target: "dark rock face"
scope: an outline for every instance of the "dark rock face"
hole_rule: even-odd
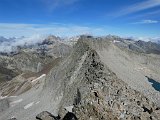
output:
[[[160,44],[157,42],[158,43],[149,41],[147,42],[140,40],[136,41],[135,42],[133,38],[133,40],[131,39],[127,39],[119,38],[121,39],[111,38],[113,39],[109,38],[105,38],[108,40],[116,40],[120,41],[115,43],[115,44],[120,47],[122,48],[129,49],[133,51],[135,51],[139,53],[143,53],[152,54],[150,53],[155,54],[160,54]]]
[[[154,43],[150,41],[149,42],[145,42],[140,40],[138,41],[136,41],[135,44],[136,45],[140,48],[144,50],[145,52],[149,54],[152,53],[156,54],[160,54],[160,44]]]
[[[137,41],[135,44],[140,47],[146,51],[146,53],[151,53],[160,54],[160,45],[156,43],[150,42],[151,41],[147,42],[141,41]]]
[[[0,82],[6,81],[10,80],[18,75],[19,73],[14,70],[12,70],[5,68],[1,65],[0,66]]]
[[[129,50],[130,49],[134,51],[142,53],[146,51],[144,50],[140,47],[134,44],[129,44],[128,48],[129,46]]]
[[[78,120],[74,113],[69,112],[67,113],[66,114],[63,119],[60,119],[62,118],[58,115],[59,116],[54,116],[50,113],[46,111],[44,111],[42,112],[36,116],[36,119],[38,120]]]
[[[36,116],[36,119],[39,120],[59,120],[57,118],[50,113],[46,111],[44,111],[42,112]]]
[[[78,88],[77,90],[77,96],[75,98],[74,104],[77,105],[80,103],[81,99],[81,94]]]
[[[70,112],[69,112],[64,116],[63,120],[78,120],[76,116],[74,116],[76,115]]]

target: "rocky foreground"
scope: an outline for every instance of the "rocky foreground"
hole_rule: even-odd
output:
[[[160,66],[158,60],[160,60],[159,55],[141,53],[130,50],[123,47],[119,47],[121,43],[116,43],[112,40],[88,37],[82,36],[73,47],[69,54],[59,57],[55,59],[35,74],[21,74],[14,79],[5,84],[5,85],[1,91],[3,96],[0,101],[0,120],[8,120],[6,119],[15,120],[62,120],[160,120],[160,93],[152,87],[151,83],[147,81],[147,77],[160,78],[158,69]],[[10,86],[17,83],[22,80],[23,78],[23,83],[19,88],[14,91],[11,89],[15,88]],[[53,66],[50,69],[49,66]]]

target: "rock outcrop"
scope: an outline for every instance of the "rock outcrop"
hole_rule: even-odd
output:
[[[78,120],[74,113],[70,112],[67,112],[63,118],[62,118],[58,115],[59,116],[54,116],[50,113],[46,111],[44,111],[42,112],[36,116],[36,119],[39,120]]]
[[[39,120],[59,120],[57,118],[50,113],[46,111],[44,111],[42,112],[36,116],[36,119]]]

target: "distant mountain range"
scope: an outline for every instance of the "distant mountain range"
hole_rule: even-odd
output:
[[[4,42],[8,42],[16,39],[17,38],[6,38],[2,36],[0,36],[0,43]]]
[[[18,38],[6,38],[2,36],[0,36],[0,53],[3,54],[14,54],[18,52],[19,52],[19,50],[28,48],[32,49],[43,50],[41,49],[45,50],[49,49],[46,47],[48,46],[55,43],[60,42],[66,44],[71,44],[78,40],[79,36],[74,37],[65,39],[59,38],[61,37],[52,36],[40,37],[42,36],[28,38],[24,37]],[[157,37],[156,41],[157,40],[155,43],[155,39],[146,39],[148,40],[152,40],[147,42],[146,41],[140,40],[137,38],[129,37],[131,38],[122,38],[118,36],[110,35],[101,38],[111,40],[116,42],[117,44],[118,45],[122,47],[127,47],[132,50],[140,52],[151,53],[160,54],[160,39],[159,42]],[[121,42],[118,42],[119,41]]]

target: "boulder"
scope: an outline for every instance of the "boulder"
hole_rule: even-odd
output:
[[[36,116],[36,119],[39,120],[58,120],[57,117],[54,116],[50,113],[46,111],[44,111],[42,112]]]
[[[63,120],[78,120],[76,116],[74,116],[76,115],[70,112],[69,112],[64,116]]]

